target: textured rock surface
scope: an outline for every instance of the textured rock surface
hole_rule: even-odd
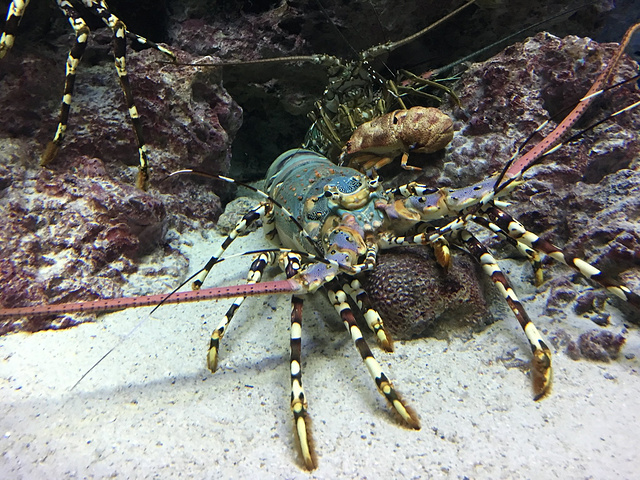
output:
[[[230,145],[241,122],[241,110],[220,85],[219,71],[161,65],[156,62],[165,58],[157,51],[129,52],[128,65],[132,86],[150,153],[151,190],[143,193],[134,187],[137,170],[137,149],[110,54],[111,34],[103,29],[93,35],[77,77],[66,139],[56,159],[46,168],[39,167],[40,156],[55,131],[63,81],[66,52],[72,41],[68,32],[54,39],[55,50],[29,44],[29,36],[0,62],[0,192],[0,209],[4,220],[0,226],[0,305],[11,307],[54,302],[68,302],[137,293],[152,293],[158,282],[153,272],[173,286],[184,276],[188,263],[175,248],[179,242],[177,235],[165,236],[170,227],[177,231],[217,220],[223,206],[214,189],[227,196],[225,188],[185,176],[160,183],[169,172],[190,166],[211,172],[227,173],[231,156]],[[67,326],[70,320],[66,317],[9,321],[0,325],[0,333],[17,329],[36,330],[49,326]],[[139,271],[148,254],[153,254],[153,264]],[[181,62],[190,62],[193,57],[176,50]]]
[[[617,275],[634,291],[640,290],[640,168],[639,164],[640,142],[637,133],[640,122],[640,113],[637,109],[598,126],[530,170],[527,182],[511,196],[513,203],[507,210],[533,231],[573,254],[587,260],[611,275]],[[462,76],[457,88],[465,111],[449,106],[442,107],[456,118],[456,136],[443,156],[432,157],[419,179],[429,185],[460,187],[471,184],[500,169],[511,155],[514,147],[546,120],[564,115],[558,113],[573,105],[587,90],[608,59],[615,45],[600,45],[588,39],[569,37],[562,39],[546,34],[540,34],[522,43],[515,44],[486,62],[472,65]],[[603,302],[577,294],[588,282],[568,268],[560,267],[547,274],[542,291],[550,289],[546,314],[562,317],[564,308],[573,308],[599,324],[606,323],[606,315],[602,313]],[[604,101],[592,108],[578,127],[578,131],[619,108],[640,99],[635,85],[620,88],[606,95]],[[627,59],[617,71],[617,79],[630,78],[638,67]],[[394,183],[404,183],[416,176],[402,172]],[[629,311],[629,319],[638,322],[638,311]],[[409,286],[414,279],[407,275],[403,285]],[[395,309],[401,311],[410,307],[396,303]],[[542,133],[552,130],[550,125]]]
[[[3,180],[4,186],[0,200],[3,216],[0,231],[2,254],[0,258],[0,274],[2,281],[0,300],[4,306],[69,302],[122,295],[126,275],[137,270],[136,259],[163,244],[166,227],[166,210],[159,197],[141,191],[134,187],[111,180],[98,160],[87,157],[78,157],[83,163],[74,173],[55,174],[46,169],[28,170],[24,162],[28,149],[24,142],[1,140],[0,144],[3,160]],[[7,323],[0,327],[2,332],[17,328],[35,330],[50,326],[67,326],[68,319],[40,319],[25,323]]]
[[[385,326],[396,340],[404,340],[422,337],[426,335],[448,336],[446,332],[449,328],[476,326],[480,328],[493,320],[487,305],[486,283],[480,284],[478,267],[470,257],[459,256],[446,273],[437,263],[433,252],[427,248],[413,247],[404,247],[380,255],[378,267],[368,275],[364,286],[385,322]]]

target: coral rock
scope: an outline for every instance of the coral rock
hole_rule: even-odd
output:
[[[367,275],[364,286],[382,317],[386,327],[395,339],[404,340],[447,331],[451,327],[466,325],[482,326],[492,322],[492,317],[488,310],[485,293],[478,276],[478,268],[469,257],[459,256],[455,258],[448,272],[438,265],[432,252],[429,248],[411,247],[402,247],[379,255],[377,268]]]

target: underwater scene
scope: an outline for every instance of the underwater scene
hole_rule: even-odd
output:
[[[640,81],[640,8],[635,1],[563,2],[387,0],[174,1],[4,0],[0,11],[7,12],[0,39],[0,322],[0,477],[8,479],[57,478],[452,478],[637,478],[640,461],[633,450],[640,433]]]

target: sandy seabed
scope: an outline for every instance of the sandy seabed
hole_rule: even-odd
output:
[[[310,474],[299,469],[289,408],[289,299],[282,295],[248,299],[238,312],[222,344],[219,369],[214,375],[206,369],[205,356],[210,334],[226,311],[230,300],[164,306],[149,317],[150,308],[131,309],[99,317],[99,321],[65,330],[11,335],[0,338],[0,447],[0,477],[4,479],[73,478],[362,478],[544,478],[580,479],[636,478],[640,469],[637,446],[640,435],[640,332],[630,328],[620,359],[607,364],[572,360],[562,350],[554,352],[554,385],[551,395],[541,402],[533,402],[529,376],[519,365],[530,360],[528,343],[511,313],[502,305],[496,307],[500,320],[482,332],[445,341],[431,338],[395,343],[396,351],[388,355],[373,345],[374,354],[405,399],[418,412],[423,426],[419,432],[401,427],[380,395],[332,307],[319,295],[305,302],[303,333],[303,380],[309,404],[319,468]],[[527,310],[543,333],[564,328],[574,338],[595,326],[590,321],[570,315],[561,321],[541,315],[545,294],[524,296]],[[225,262],[215,269],[208,285],[242,282],[249,260]],[[222,240],[211,234],[206,246],[195,240],[189,254],[193,269],[204,264],[212,247]],[[240,242],[244,250],[266,245],[260,233],[252,233]],[[113,346],[115,350],[72,389],[84,373]],[[615,330],[623,327],[620,315],[608,304]]]

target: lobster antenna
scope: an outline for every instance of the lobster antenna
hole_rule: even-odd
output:
[[[640,26],[640,21],[629,27],[609,61],[606,67],[598,76],[589,90],[579,101],[565,118],[546,136],[542,140],[520,157],[516,158],[518,151],[509,161],[498,177],[494,187],[494,194],[504,188],[515,178],[520,178],[523,172],[542,158],[557,150],[563,143],[558,143],[561,139],[577,121],[578,119],[592,103],[595,97],[610,89],[608,83],[615,67],[618,63],[631,39]],[[506,183],[499,185],[506,176],[510,176]],[[629,106],[622,110],[627,111],[634,106]],[[616,112],[614,116],[618,114],[623,112]],[[546,123],[537,128],[542,128]]]
[[[594,4],[594,2],[588,2],[576,7],[568,8],[552,16],[539,21],[532,24],[506,36],[489,45],[477,50],[462,58],[432,71],[432,76],[438,76],[448,72],[460,64],[470,61],[490,50],[510,42],[514,39],[529,31],[567,15],[575,13],[577,11]]]
[[[70,389],[72,390],[93,370],[138,329],[149,320],[150,316],[162,305],[169,300],[181,288],[198,275],[203,270],[201,269],[191,276],[163,298],[153,309],[148,316],[139,321],[120,341],[112,347],[97,361],[80,377]],[[218,263],[228,259],[264,253],[293,253],[310,260],[336,266],[340,269],[340,265],[333,261],[304,252],[285,248],[274,248],[270,249],[261,249],[244,252],[227,256],[219,259]]]
[[[323,263],[341,268],[337,262],[305,252],[295,250],[286,248],[273,248],[271,249],[261,249],[248,251],[219,258],[216,262],[216,264],[220,263],[225,260],[244,256],[257,255],[263,253],[291,253],[299,255],[304,258],[320,263]],[[204,268],[202,268],[189,277],[177,287],[165,296],[153,309],[148,315],[152,314],[184,286],[192,280],[204,270]]]
[[[378,57],[381,54],[390,52],[413,41],[441,25],[468,7],[474,4],[476,0],[471,0],[456,9],[418,32],[395,42],[386,42],[386,43],[371,47],[360,54],[361,60],[367,60]]]
[[[320,8],[322,12],[333,28],[337,35],[341,37],[343,41],[348,47],[352,52],[357,59],[359,54],[348,40],[333,21],[321,1],[322,0],[316,0],[316,2]]]
[[[613,117],[635,107],[631,105],[619,111],[614,113],[599,121],[587,127],[578,133],[567,139],[563,144],[569,143],[588,131],[594,128]],[[548,124],[550,120],[547,120],[537,127],[517,148],[507,165],[508,167],[512,163],[520,152],[537,133]],[[600,90],[587,97],[582,98],[582,100],[598,96],[608,91],[616,88],[625,84],[630,83],[640,78],[640,73],[628,79],[624,80]],[[575,108],[575,105],[566,107],[554,116],[553,119],[565,116],[571,109]]]
[[[561,143],[552,147],[526,166],[523,172],[534,165],[538,163],[544,158],[553,153],[563,146],[568,144],[578,139],[586,133],[607,121],[617,116],[640,106],[640,101],[637,101],[625,107],[592,124],[576,133]],[[548,123],[548,120],[538,127],[516,151],[502,170],[494,185],[494,192],[498,192],[503,189],[519,177],[515,175],[501,184],[507,172],[515,160],[522,147],[541,129]],[[606,89],[602,90],[593,95],[598,95],[610,89],[626,83],[640,79],[640,74]]]
[[[198,62],[194,63],[182,62],[160,61],[156,62],[165,65],[219,67],[230,66],[253,65],[285,63],[300,62],[309,62],[326,66],[341,65],[341,60],[334,56],[325,54],[315,54],[313,55],[300,55],[281,57],[247,60],[235,60],[215,62]],[[463,10],[475,3],[476,0],[470,0],[455,10],[416,33],[398,41],[394,42],[388,42],[374,46],[362,52],[356,52],[355,50],[341,32],[337,28],[335,29],[349,47],[361,61],[366,61],[392,51],[412,41],[429,32],[456,15]],[[319,0],[318,1],[319,6],[330,20],[328,14],[322,5]]]
[[[137,330],[145,323],[149,320],[150,316],[173,295],[197,275],[202,270],[199,270],[162,299],[153,309],[148,316],[139,321],[120,341],[112,347],[84,373],[74,384],[70,389],[71,392],[82,380]],[[272,249],[260,249],[231,255],[220,259],[218,264],[226,259],[237,258],[242,256],[246,256],[272,252],[285,252],[294,253],[306,258],[322,263],[331,264],[336,263],[326,259],[317,257],[306,252],[302,252],[283,248],[276,248]]]
[[[197,67],[214,67],[235,66],[284,63],[303,62],[309,62],[324,65],[332,65],[340,60],[333,56],[323,54],[321,55],[300,55],[280,57],[256,59],[250,60],[233,60],[214,62],[197,62],[192,63],[186,62],[181,62],[157,61],[157,63],[168,65],[188,66]],[[333,64],[328,60],[333,59]]]

